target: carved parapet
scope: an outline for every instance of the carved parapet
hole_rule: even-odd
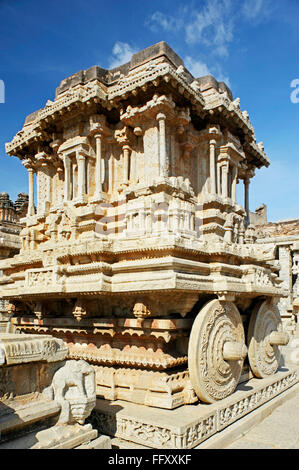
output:
[[[54,362],[63,360],[67,357],[68,351],[67,345],[63,340],[55,338],[51,336],[29,335],[22,335],[18,334],[2,333],[0,336],[0,346],[5,356],[5,360],[7,365],[24,363],[36,361],[41,361]]]
[[[161,95],[155,94],[145,105],[133,107],[129,105],[124,112],[122,109],[120,116],[121,121],[128,125],[135,127],[139,123],[146,119],[150,118],[150,117],[154,118],[158,113],[163,113],[170,117],[175,117],[175,104],[171,96]],[[188,120],[187,113],[183,117]]]
[[[137,400],[140,404],[162,408],[172,409],[182,405],[195,403],[198,399],[191,385],[188,371],[172,371],[164,372],[150,371],[134,368],[120,368],[114,369],[103,366],[95,366],[97,394],[97,396],[110,400],[122,399],[126,401],[133,402]]]
[[[254,266],[250,265],[252,266],[244,266],[243,269],[244,274],[243,275],[243,279],[248,283],[252,283],[258,287],[270,287],[274,286],[273,276],[270,269]]]
[[[248,225],[248,226],[245,233],[245,241],[247,244],[251,244],[255,243],[255,242],[257,238],[255,227],[255,226],[251,224],[252,225]]]

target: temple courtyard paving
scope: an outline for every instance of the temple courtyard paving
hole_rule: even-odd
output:
[[[223,448],[232,449],[299,449],[299,389],[297,384],[296,388],[297,390],[295,395],[279,406],[267,417],[261,422],[252,428],[241,437],[235,440]]]

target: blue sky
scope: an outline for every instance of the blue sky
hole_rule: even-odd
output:
[[[251,211],[264,202],[268,207],[268,219],[274,221],[299,216],[298,202],[299,198],[299,103],[291,102],[291,93],[299,100],[299,0],[212,0],[206,1],[146,0],[107,1],[97,0],[0,0],[0,78],[5,84],[5,103],[0,103],[0,191],[8,191],[14,201],[19,192],[27,190],[27,172],[18,159],[5,155],[4,143],[11,140],[17,131],[21,129],[26,115],[44,106],[48,99],[54,99],[55,89],[65,77],[96,64],[108,68],[128,61],[133,53],[162,40],[166,41],[183,59],[187,68],[196,76],[210,73],[220,80],[227,81],[235,98],[240,97],[242,110],[247,110],[256,132],[257,141],[263,141],[265,150],[271,161],[270,168],[258,170],[251,184],[250,199]],[[291,82],[298,79],[297,88],[291,88]],[[241,187],[238,192],[241,199]]]

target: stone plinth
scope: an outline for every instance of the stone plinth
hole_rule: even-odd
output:
[[[144,406],[130,404],[123,401],[111,401],[97,400],[97,404],[92,416],[92,424],[100,431],[111,436],[133,443],[140,444],[155,449],[191,449],[232,424],[237,420],[254,410],[297,383],[298,379],[296,371],[279,371],[275,376],[264,379],[252,379],[245,384],[240,385],[232,395],[218,403],[210,405],[199,404],[180,407],[179,409],[170,411],[156,409],[154,410]]]

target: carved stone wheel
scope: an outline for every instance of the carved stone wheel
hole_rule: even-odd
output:
[[[279,366],[281,355],[278,346],[287,344],[289,340],[288,334],[282,331],[282,325],[279,312],[276,306],[269,300],[259,302],[254,308],[250,318],[248,330],[248,354],[250,366],[255,376],[259,378],[263,378],[274,374]]]
[[[188,362],[190,378],[193,387],[199,399],[204,402],[211,403],[229,396],[235,389],[239,381],[242,370],[244,358],[247,356],[247,348],[245,344],[245,335],[241,317],[236,306],[231,302],[214,299],[206,304],[198,314],[192,326],[189,342],[188,357]]]

